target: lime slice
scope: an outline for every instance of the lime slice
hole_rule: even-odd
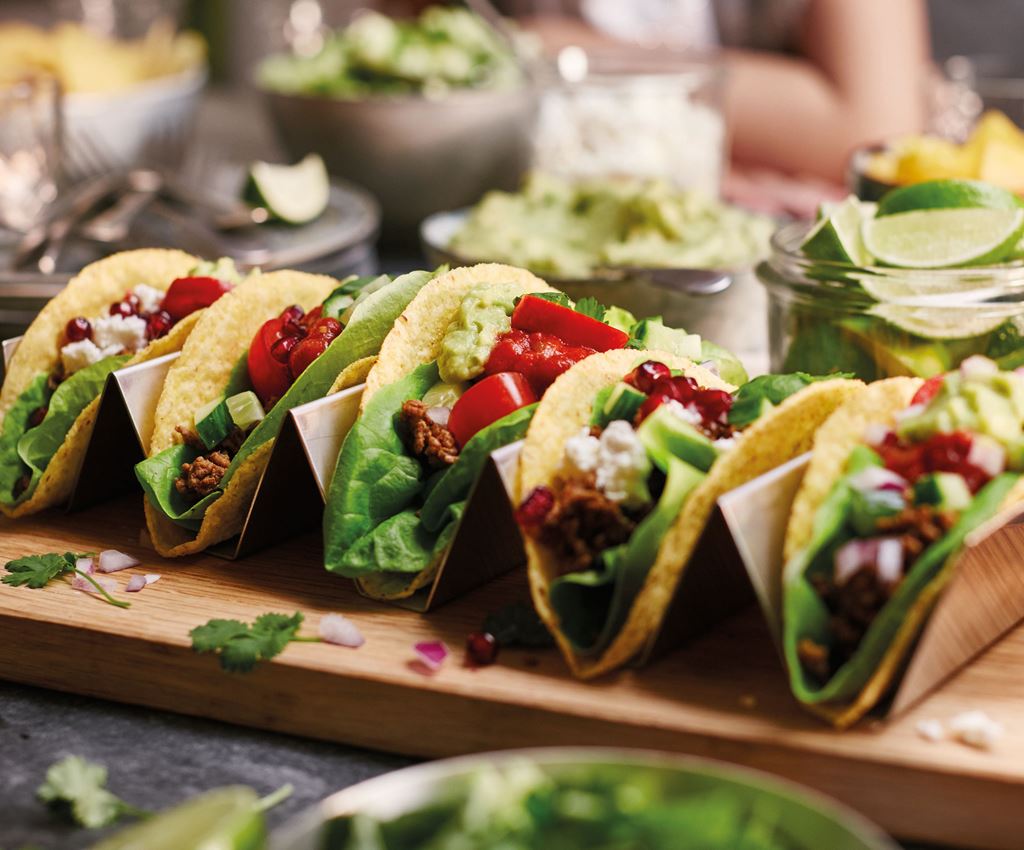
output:
[[[939,340],[952,340],[972,338],[989,333],[1008,320],[1019,314],[1020,310],[1018,305],[1006,305],[1002,308],[987,304],[984,310],[965,309],[961,306],[938,307],[888,303],[877,303],[868,310],[870,314],[882,319],[908,333],[925,338]]]
[[[856,265],[866,265],[868,261],[861,235],[862,223],[865,219],[865,212],[861,204],[853,195],[835,205],[822,205],[821,212],[823,216],[808,234],[800,247],[804,255],[814,260],[845,263]]]
[[[951,179],[943,179],[921,182],[892,190],[883,197],[878,206],[877,217],[883,217],[906,212],[927,210],[977,208],[1012,210],[1020,208],[1021,204],[1016,195],[995,185],[979,181]]]
[[[209,792],[119,832],[94,846],[92,850],[201,850],[261,850],[265,839],[265,827],[257,795],[252,789],[242,786],[232,786]]]
[[[323,161],[318,154],[310,154],[294,166],[280,165],[257,161],[250,168],[250,182],[246,192],[247,197],[266,208],[276,218],[289,224],[302,224],[313,220],[326,209],[329,199],[329,178]]]
[[[1024,209],[1011,210],[967,208],[963,209],[940,209],[903,213],[876,218],[863,222],[862,233],[867,250],[884,264],[906,268],[932,269],[997,263],[1009,256],[1024,232]]]
[[[979,301],[986,297],[998,297],[1002,285],[996,276],[984,274],[968,275],[961,273],[952,273],[948,275],[937,275],[932,271],[908,270],[905,274],[881,273],[873,272],[849,274],[876,301],[914,301],[919,304],[923,301],[937,301],[941,303],[951,298],[961,300],[969,293],[974,301]]]

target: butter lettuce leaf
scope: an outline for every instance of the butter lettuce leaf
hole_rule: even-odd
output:
[[[175,482],[180,475],[182,463],[191,463],[199,454],[198,450],[183,444],[177,444],[135,465],[135,475],[151,504],[171,520],[187,528],[196,530],[206,510],[222,493],[221,488],[193,503],[181,495],[175,487]]]
[[[835,379],[852,378],[852,373],[840,373],[821,376],[814,376],[801,371],[789,374],[772,374],[759,376],[741,386],[734,393],[734,402],[728,417],[729,423],[740,428],[750,425],[766,412],[786,399],[813,383]]]
[[[41,374],[36,376],[27,388],[16,400],[4,418],[2,430],[0,430],[0,501],[7,505],[13,505],[27,496],[23,496],[16,501],[13,496],[14,488],[21,477],[29,471],[18,453],[18,444],[21,438],[29,429],[29,422],[32,412],[47,404],[50,394],[47,374]]]

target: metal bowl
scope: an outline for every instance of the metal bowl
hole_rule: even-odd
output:
[[[538,90],[526,85],[512,90],[456,91],[438,101],[417,96],[366,99],[355,101],[263,91],[264,101],[288,153],[295,159],[314,151],[322,156],[330,172],[368,188],[381,204],[385,232],[392,235],[415,236],[415,228],[428,214],[473,203],[490,188],[514,189],[528,166],[532,155],[531,138],[538,105]]]
[[[638,317],[661,316],[666,324],[696,333],[734,352],[753,376],[766,371],[768,363],[767,296],[750,267],[721,270],[688,269],[648,270],[595,269],[588,278],[560,278],[535,269],[537,275],[575,300],[590,296],[607,305],[616,305],[629,310]],[[491,258],[468,258],[457,255],[448,248],[455,233],[465,222],[471,210],[460,209],[435,214],[424,220],[420,228],[421,244],[429,264],[471,265]],[[693,280],[708,281],[703,294],[693,294]]]
[[[700,792],[727,791],[747,805],[772,807],[793,846],[802,850],[897,850],[896,846],[876,827],[856,813],[815,792],[770,775],[709,760],[636,750],[593,748],[551,748],[501,752],[451,759],[408,768],[357,784],[330,797],[282,827],[271,837],[270,850],[334,850],[328,838],[332,821],[359,813],[386,820],[412,812],[442,800],[459,799],[473,774],[484,767],[506,767],[527,760],[551,776],[567,781],[587,768],[621,770],[632,778],[646,774],[664,787],[670,797],[683,799]],[[651,850],[673,850],[667,847]]]

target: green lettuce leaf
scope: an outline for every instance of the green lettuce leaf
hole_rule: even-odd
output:
[[[14,500],[13,491],[19,479],[28,471],[18,452],[18,442],[29,428],[29,419],[34,411],[47,404],[50,394],[47,374],[40,374],[35,377],[28,387],[16,400],[4,418],[2,430],[0,430],[0,501],[7,505],[13,505],[22,499]]]
[[[394,420],[405,400],[420,399],[439,379],[437,364],[432,362],[418,368],[404,378],[380,390],[372,399],[345,439],[329,489],[324,517],[324,556],[327,569],[351,576],[358,575],[363,571],[349,572],[345,559],[346,551],[362,537],[384,522],[412,505],[421,494],[424,486],[424,475],[420,462],[408,455]]]
[[[662,540],[681,511],[688,496],[706,475],[678,458],[672,458],[664,489],[655,508],[639,523],[627,543],[608,549],[603,553],[597,566],[589,570],[569,573],[553,582],[549,591],[551,604],[557,614],[563,632],[579,653],[599,654],[610,644],[625,622],[633,603],[654,563]]]
[[[201,453],[192,447],[182,444],[177,444],[135,465],[135,475],[151,504],[173,521],[192,530],[197,530],[205,511],[223,493],[221,488],[193,503],[181,495],[175,487],[175,482],[180,475],[182,463],[190,463]]]
[[[859,446],[854,452],[845,474],[835,485],[816,513],[811,542],[785,567],[783,610],[783,645],[793,693],[801,702],[814,704],[851,701],[860,692],[885,657],[900,627],[928,584],[937,579],[960,548],[969,533],[992,517],[1019,478],[1017,474],[1005,473],[996,477],[980,490],[949,533],[926,549],[916,561],[887,604],[873,621],[854,655],[823,686],[805,673],[797,652],[798,642],[805,637],[827,646],[831,641],[828,609],[809,581],[811,575],[832,569],[832,560],[837,548],[855,536],[848,522],[853,499],[847,479],[865,466],[869,456],[882,463],[876,454]]]
[[[728,417],[729,423],[739,428],[747,427],[769,410],[812,383],[841,378],[853,378],[852,373],[843,373],[815,376],[802,372],[787,374],[770,374],[757,377],[739,387],[734,393],[734,402]]]
[[[737,356],[727,349],[713,342],[702,337],[701,342],[701,357],[702,361],[710,360],[714,362],[720,376],[723,380],[735,386],[741,386],[749,382],[749,377],[742,363]]]
[[[423,525],[430,531],[439,532],[450,519],[452,505],[467,499],[489,456],[492,452],[523,438],[537,407],[537,403],[516,410],[481,430],[468,441],[460,453],[457,461],[446,470],[432,487],[424,502],[420,515]]]

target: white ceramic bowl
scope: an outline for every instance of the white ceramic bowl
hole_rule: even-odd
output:
[[[63,171],[67,177],[74,180],[106,171],[130,168],[141,163],[174,165],[180,161],[207,74],[204,67],[145,82],[120,92],[97,94],[73,94],[65,96],[63,105],[64,137]]]

